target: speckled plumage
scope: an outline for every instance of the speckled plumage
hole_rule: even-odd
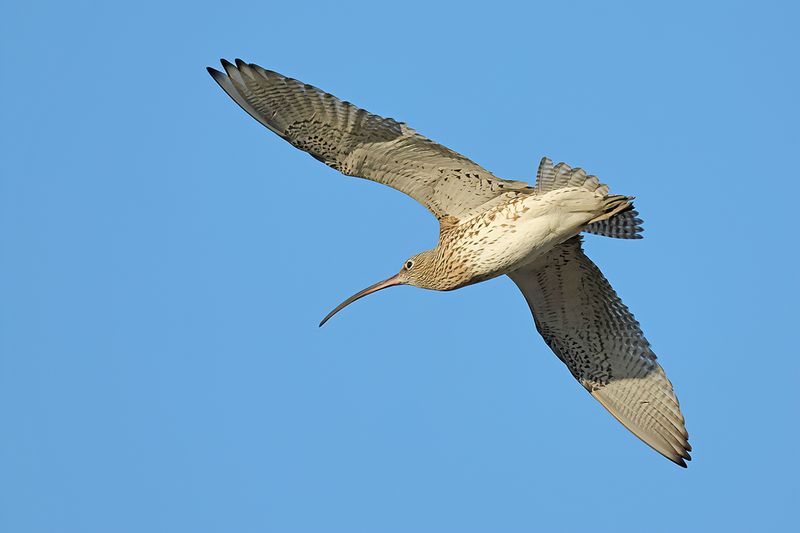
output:
[[[235,65],[223,60],[224,73],[208,68],[214,79],[245,111],[288,142],[342,173],[379,182],[404,192],[427,207],[441,223],[439,245],[409,258],[398,274],[351,297],[323,320],[358,298],[391,285],[406,284],[437,290],[449,290],[508,274],[524,294],[533,314],[538,331],[576,379],[615,417],[643,441],[674,462],[685,467],[691,449],[676,396],[637,322],[581,247],[580,233],[584,231],[617,238],[640,239],[641,222],[629,196],[608,195],[608,187],[581,169],[543,159],[539,167],[536,186],[498,178],[469,159],[418,134],[405,124],[369,113],[316,88],[238,59]]]

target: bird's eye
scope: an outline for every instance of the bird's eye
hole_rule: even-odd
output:
[[[409,270],[413,267],[414,262],[410,260],[406,262],[405,267],[408,271]]]

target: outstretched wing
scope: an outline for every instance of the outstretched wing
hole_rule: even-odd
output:
[[[561,244],[533,264],[510,274],[511,279],[519,286],[532,311],[536,326],[546,342],[579,382],[618,420],[644,442],[675,463],[685,467],[691,450],[679,404],[672,387],[636,320],[614,291],[599,269],[583,252],[580,237],[574,237]]]
[[[500,179],[467,158],[420,135],[402,123],[375,115],[309,85],[237,59],[236,66],[222,59],[225,74],[209,67],[209,73],[233,100],[258,121],[297,148],[345,174],[375,181],[404,192],[427,207],[438,218],[449,216],[460,218],[491,199],[507,192],[532,190],[526,183]]]

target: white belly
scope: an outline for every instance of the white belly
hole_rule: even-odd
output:
[[[558,189],[542,195],[528,196],[479,216],[466,233],[459,246],[461,256],[467,258],[476,281],[480,281],[512,271],[538,258],[558,244],[579,233],[585,224],[598,215],[603,203],[603,195],[581,188]]]

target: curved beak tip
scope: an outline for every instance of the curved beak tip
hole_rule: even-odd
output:
[[[383,281],[377,283],[353,295],[340,304],[321,320],[318,326],[320,328],[332,317],[345,307],[357,300],[363,297],[383,289],[393,286],[405,284],[405,283],[400,277],[400,273],[399,273]]]

